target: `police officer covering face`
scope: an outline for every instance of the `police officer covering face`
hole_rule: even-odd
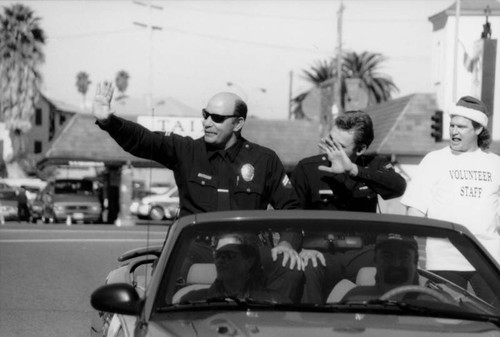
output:
[[[248,113],[246,104],[237,94],[226,92],[218,93],[210,99],[207,105],[202,111],[204,136],[198,139],[162,132],[153,132],[137,124],[114,115],[110,105],[114,89],[111,83],[105,82],[98,85],[93,107],[93,111],[98,126],[105,131],[126,151],[138,157],[153,160],[172,170],[179,190],[180,206],[180,216],[204,212],[232,210],[266,209],[270,203],[275,209],[291,209],[300,207],[296,194],[277,155],[271,150],[248,141],[240,135]],[[279,244],[272,249],[262,261],[282,259],[280,265],[302,270],[302,261],[294,248],[300,243],[300,236],[294,233],[282,233]],[[200,250],[195,259],[210,259],[212,254],[210,246],[205,242],[200,242]],[[276,286],[283,289],[288,286],[284,284]]]
[[[391,199],[402,195],[406,187],[406,180],[395,171],[390,161],[386,157],[366,155],[367,150],[374,138],[373,124],[369,115],[361,111],[348,111],[336,118],[329,136],[319,144],[323,154],[302,159],[298,164],[292,176],[292,181],[302,205],[306,209],[376,212],[379,194],[383,199]],[[335,282],[348,275],[341,275],[350,273],[349,269],[356,270],[362,265],[369,265],[373,263],[373,250],[368,250],[362,255],[357,253],[356,260],[349,252],[341,253],[330,250],[302,249],[301,256],[306,266],[305,270],[306,278],[303,301],[309,303],[319,303],[324,302]],[[329,233],[324,233],[324,238],[310,237],[305,230],[304,248],[315,248],[315,245],[309,246],[312,241],[316,242],[320,239],[325,240]]]

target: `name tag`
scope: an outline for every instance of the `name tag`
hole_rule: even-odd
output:
[[[200,178],[207,179],[207,180],[211,180],[212,178],[213,177],[202,173],[198,173],[198,175],[196,175]]]

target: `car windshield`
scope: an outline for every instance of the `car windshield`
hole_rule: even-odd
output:
[[[370,218],[356,215],[349,218],[325,219],[320,216],[310,219],[302,217],[244,219],[236,217],[232,220],[193,223],[179,230],[173,230],[166,247],[172,247],[168,258],[164,261],[163,276],[155,302],[158,310],[190,310],[195,307],[240,303],[277,306],[284,305],[300,310],[329,310],[333,307],[359,309],[359,304],[363,304],[363,310],[387,309],[389,304],[405,303],[430,310],[442,310],[475,315],[500,316],[500,274],[498,267],[472,238],[447,224],[441,226],[427,226],[424,220],[409,222],[410,217],[396,216],[388,219],[374,215]],[[281,273],[272,258],[272,249],[280,245],[280,241],[298,234],[305,235],[298,252],[324,256],[327,269],[323,268],[321,260],[317,260],[317,267],[310,261],[302,280],[291,287],[295,294],[284,291],[294,282],[289,271]],[[427,261],[426,249],[435,245],[444,252],[453,253],[454,258],[462,261],[460,270],[449,270],[445,265],[437,268]],[[321,283],[308,284],[311,270],[315,273],[322,269],[327,271]]]
[[[0,190],[0,199],[3,200],[16,200],[17,196],[15,191],[13,190]]]
[[[61,181],[56,181],[54,185],[54,189],[55,193],[60,194],[74,194],[89,195],[94,194],[93,185],[92,181],[84,180],[59,180]]]

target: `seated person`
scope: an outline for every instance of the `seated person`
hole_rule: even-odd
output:
[[[181,297],[180,302],[202,301],[207,299],[225,297],[232,298],[251,299],[256,301],[275,302],[284,302],[278,292],[266,289],[264,286],[264,278],[258,244],[256,241],[256,236],[247,234],[232,233],[223,235],[219,238],[214,253],[215,265],[217,273],[217,278],[209,288],[192,291]]]
[[[418,246],[415,238],[391,233],[379,235],[376,239],[374,260],[376,268],[375,282],[375,286],[358,286],[352,289],[344,296],[342,300],[369,300],[378,298],[387,292],[397,287],[405,285],[418,285],[418,275],[417,271],[418,255]]]

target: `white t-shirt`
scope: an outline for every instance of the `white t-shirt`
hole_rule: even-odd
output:
[[[447,147],[429,153],[422,160],[415,175],[409,184],[401,200],[402,204],[415,208],[425,214],[430,218],[453,222],[464,225],[476,236],[495,258],[500,262],[500,236],[498,230],[500,226],[500,156],[479,149],[472,152],[456,152]],[[439,270],[469,270],[468,263],[461,259],[456,259],[445,253],[447,249],[444,242],[436,242],[429,240],[426,247],[427,259],[427,268]]]

